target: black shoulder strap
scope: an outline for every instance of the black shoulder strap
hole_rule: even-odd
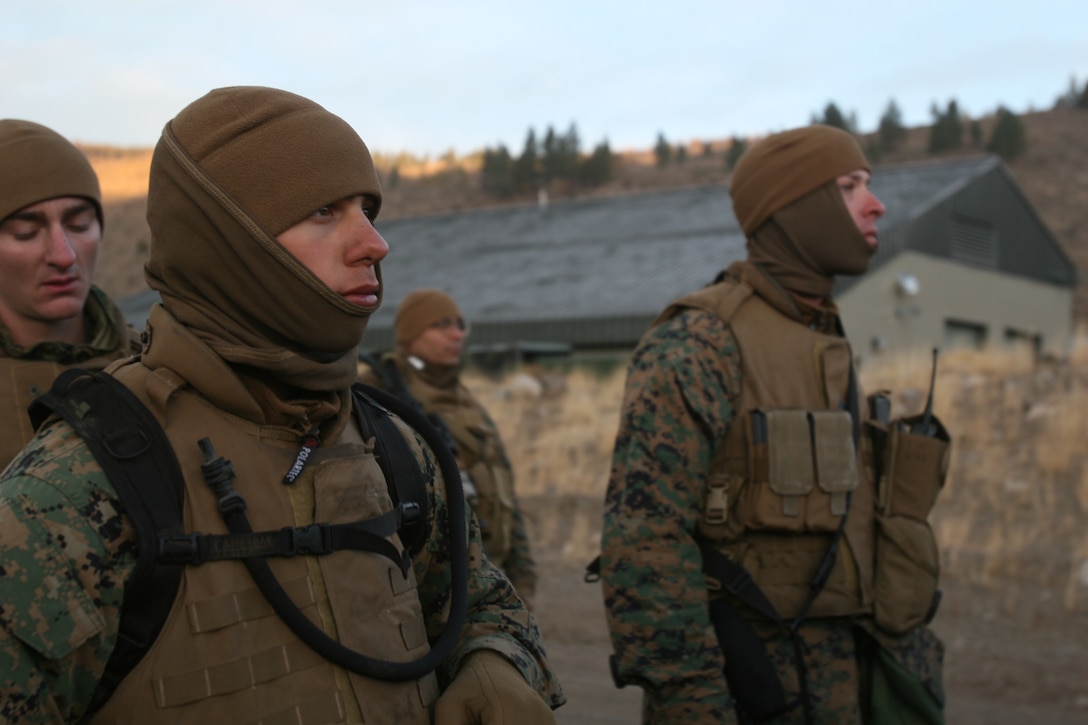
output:
[[[62,373],[47,392],[34,401],[28,411],[36,428],[53,413],[64,419],[86,443],[118,494],[123,512],[129,516],[137,532],[138,558],[136,568],[126,584],[116,646],[108,662],[88,713],[96,711],[111,695],[121,681],[143,657],[160,632],[177,595],[183,567],[159,564],[156,560],[158,536],[182,531],[184,485],[177,459],[159,423],[132,392],[109,374],[74,369]]]
[[[420,552],[429,535],[429,509],[427,487],[419,462],[401,433],[392,420],[390,410],[374,401],[368,392],[374,389],[361,383],[356,383],[352,390],[355,414],[364,436],[371,432],[375,438],[375,456],[386,480],[389,494],[395,507],[402,505],[413,512],[413,516],[406,516],[398,533],[405,548],[413,558]]]
[[[406,402],[426,418],[437,431],[444,441],[455,457],[457,453],[456,442],[449,428],[441,417],[433,413],[427,413],[421,401],[410,390],[404,377],[391,359],[362,352],[358,358],[370,366],[379,380],[382,388],[387,392]]]

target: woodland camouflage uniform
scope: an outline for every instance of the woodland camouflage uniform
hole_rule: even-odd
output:
[[[867,410],[847,417],[862,428],[842,466],[857,471],[841,539],[830,529],[790,531],[752,522],[786,513],[786,494],[766,502],[751,434],[746,431],[755,402],[825,398],[827,403],[809,403],[809,420],[829,420],[847,408],[848,387],[862,397],[850,369],[850,356],[830,293],[834,274],[862,272],[870,254],[848,213],[834,179],[867,164],[852,138],[823,126],[769,137],[770,145],[787,144],[782,167],[757,155],[782,177],[794,173],[802,181],[773,186],[753,205],[734,187],[734,203],[749,239],[749,261],[735,264],[716,283],[671,305],[640,341],[630,363],[606,500],[600,569],[618,682],[643,688],[645,723],[751,723],[738,701],[750,692],[731,692],[724,673],[727,662],[711,613],[711,602],[723,598],[754,628],[791,708],[768,723],[942,722],[941,643],[922,622],[931,607],[930,590],[920,612],[911,611],[907,623],[888,624],[887,601],[908,595],[912,587],[888,578],[887,549],[878,534],[891,518],[874,485]],[[777,623],[706,575],[702,546],[716,549],[748,571],[783,619]],[[792,638],[786,628],[805,608],[801,603],[832,540],[839,543],[834,565]],[[891,691],[902,684],[917,696],[922,717],[904,705],[893,720],[879,719]],[[935,586],[935,551],[923,511],[912,525],[919,533],[921,547],[934,557],[917,579]],[[837,374],[825,371],[831,360],[774,334],[838,346]],[[824,493],[821,485],[800,495],[800,519],[808,523],[814,495],[826,505],[836,494]],[[789,388],[810,381],[821,389],[799,396]],[[805,248],[797,239],[826,241],[825,250]],[[789,157],[793,143],[813,158]],[[802,652],[804,688],[799,681],[798,651]],[[747,366],[770,362],[773,373]],[[800,302],[800,295],[821,299],[818,305]],[[729,663],[745,669],[754,660]],[[829,439],[816,435],[813,447]]]
[[[0,555],[0,622],[0,721],[7,723],[44,723],[77,722],[81,711],[77,705],[90,697],[114,648],[124,586],[135,565],[137,543],[131,521],[120,513],[117,495],[88,449],[66,423],[57,423],[33,440],[7,471],[0,486],[0,528],[3,551]],[[470,575],[468,632],[477,632],[477,642],[470,638],[445,664],[439,680],[449,683],[465,656],[484,643],[513,662],[526,679],[558,706],[562,701],[561,689],[544,660],[544,650],[526,610],[505,604],[511,584],[495,569],[485,564],[478,528],[472,526],[469,547]],[[446,623],[450,593],[447,512],[443,495],[432,498],[435,524],[422,553],[412,561],[428,631],[433,635]],[[429,479],[435,476],[435,462],[428,449],[418,440],[412,444]]]
[[[228,481],[245,501],[256,535],[241,534],[247,547],[274,531],[313,534],[316,524],[360,524],[394,513],[388,480],[377,458],[376,440],[397,437],[371,433],[354,415],[357,347],[380,298],[380,262],[388,248],[369,222],[380,209],[381,191],[368,149],[349,124],[309,100],[275,88],[237,87],[214,90],[185,108],[165,128],[152,160],[147,217],[154,237],[145,273],[163,301],[151,309],[141,354],[106,371],[137,397],[163,427],[185,485],[183,520],[186,535],[227,533],[221,488],[212,489],[199,442],[205,436],[233,466]],[[132,578],[138,551],[157,542],[136,541],[134,524],[100,465],[65,421],[44,426],[0,478],[0,721],[14,723],[246,723],[470,722],[484,708],[515,710],[526,723],[552,722],[565,697],[546,659],[537,624],[502,573],[486,560],[478,529],[467,514],[467,617],[435,671],[396,680],[364,667],[337,664],[273,611],[269,596],[237,559],[188,562],[162,631],[94,717],[86,711],[118,639],[126,582]],[[400,419],[391,419],[421,470],[432,525],[419,553],[408,560],[397,532],[373,536],[397,556],[340,548],[316,557],[306,545],[283,556],[259,556],[288,594],[288,605],[327,641],[390,665],[421,660],[451,617],[456,524],[449,521],[446,490],[432,451]],[[334,240],[306,265],[280,238],[300,227],[308,245],[320,233]],[[344,290],[374,290],[349,299]]]

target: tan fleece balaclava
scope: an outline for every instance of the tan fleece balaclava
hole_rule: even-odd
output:
[[[401,302],[397,309],[394,326],[395,334],[395,342],[398,349],[404,350],[431,325],[445,318],[461,319],[462,315],[455,301],[448,294],[436,289],[421,289],[412,292]]]
[[[285,91],[261,87],[231,87],[214,90],[182,110],[164,129],[151,163],[147,216],[153,239],[145,270],[149,286],[161,293],[164,308],[228,362],[253,368],[294,387],[316,391],[346,390],[356,376],[356,350],[373,309],[354,305],[329,288],[275,240],[276,236],[323,206],[356,195],[371,195],[380,204],[381,190],[369,151],[354,130],[343,120],[312,101]]]
[[[830,297],[835,275],[856,275],[865,271],[873,252],[848,211],[836,182],[837,177],[859,169],[870,170],[868,161],[852,135],[840,129],[824,125],[814,125],[772,135],[761,141],[740,158],[731,181],[731,192],[735,214],[747,236],[749,261],[759,265],[787,289],[800,294]]]
[[[100,222],[102,223],[101,193],[97,176],[86,156],[68,140],[51,129],[31,121],[3,118],[0,122],[0,222],[16,212],[32,204],[59,197],[83,197],[93,202]]]

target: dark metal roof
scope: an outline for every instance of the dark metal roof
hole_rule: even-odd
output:
[[[562,341],[584,346],[633,344],[649,322],[673,299],[708,283],[723,268],[745,256],[745,239],[734,217],[726,186],[713,186],[505,207],[378,222],[377,227],[391,247],[383,266],[384,303],[369,325],[363,347],[379,349],[391,346],[391,329],[397,304],[410,292],[421,287],[441,288],[453,296],[472,325],[474,343],[538,340]],[[875,170],[872,188],[888,209],[880,224],[882,250],[873,264],[879,265],[903,249],[917,247],[912,223],[988,174],[1001,174],[1014,187],[998,157],[982,156],[882,167]],[[149,304],[146,298],[121,307],[127,314]],[[1058,249],[1059,263],[1074,268]]]

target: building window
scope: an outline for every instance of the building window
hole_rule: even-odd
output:
[[[960,320],[946,319],[944,325],[944,344],[946,348],[967,347],[975,349],[982,349],[987,343],[987,327],[983,324]]]
[[[952,217],[950,256],[954,259],[976,265],[994,268],[998,265],[998,232],[996,226],[989,222],[957,214]]]
[[[1004,334],[1004,345],[1008,348],[1019,350],[1029,353],[1035,358],[1042,352],[1043,346],[1043,342],[1042,335],[1033,333],[1027,331],[1011,328],[1006,328]]]

